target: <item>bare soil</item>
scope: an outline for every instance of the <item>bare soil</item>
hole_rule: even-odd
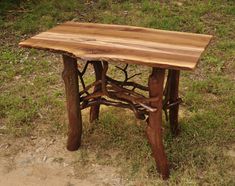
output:
[[[66,139],[62,137],[52,137],[38,138],[32,137],[13,139],[7,139],[0,135],[0,186],[72,186],[90,186],[97,185],[95,186],[104,185],[125,185],[118,172],[117,168],[105,165],[94,164],[80,168],[76,168],[78,157],[78,152],[70,152],[66,150],[65,145]]]

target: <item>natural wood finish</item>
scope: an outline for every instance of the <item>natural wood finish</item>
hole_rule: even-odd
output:
[[[71,151],[74,151],[78,149],[81,143],[82,127],[82,120],[80,106],[80,101],[79,92],[78,81],[77,60],[74,58],[68,57],[70,56],[63,55],[64,70],[62,74],[62,75],[65,85],[66,96],[67,106],[68,117],[69,119],[68,134],[67,149]]]
[[[169,70],[170,84],[170,97],[169,104],[171,104],[177,102],[179,98],[178,96],[179,82],[180,71],[176,70]],[[179,104],[175,104],[169,108],[169,116],[171,131],[173,136],[177,136],[179,132],[178,120]]]
[[[103,70],[102,63],[99,61],[94,61],[92,62],[94,69],[95,73],[96,81],[101,80],[102,76],[102,68]],[[99,118],[99,114],[100,104],[96,104],[98,105],[91,106],[90,111],[90,121],[91,123]],[[100,91],[102,87],[101,88],[101,84],[96,84],[94,88],[94,92],[96,92]],[[100,99],[100,97],[99,97],[95,99]]]
[[[147,130],[146,129],[148,139],[151,146],[156,163],[158,172],[161,174],[163,179],[167,179],[169,176],[169,168],[167,158],[164,150],[162,132],[162,107],[163,87],[165,71],[164,69],[153,68],[152,74],[150,75],[149,80],[149,94],[150,98],[155,97],[159,98],[159,99],[150,103],[150,107],[151,106],[158,109],[157,110],[156,112],[149,112],[149,116]]]
[[[66,53],[83,60],[97,61],[101,60],[126,63],[146,65],[154,67],[177,69],[191,70],[195,68],[199,59],[212,37],[213,36],[208,35],[188,33],[160,30],[130,26],[116,25],[98,24],[88,23],[67,22],[39,34],[19,44],[20,46],[51,50],[55,52]]]
[[[163,179],[169,178],[169,170],[168,161],[164,149],[162,131],[163,85],[164,83],[165,69],[170,69],[168,79],[169,84],[166,102],[166,109],[170,109],[169,115],[170,119],[171,130],[174,136],[178,134],[178,121],[179,101],[178,97],[179,79],[179,70],[194,70],[202,54],[208,45],[212,37],[211,35],[207,35],[161,30],[131,26],[70,22],[66,22],[20,43],[19,46],[47,50],[63,54],[64,71],[62,75],[65,83],[68,116],[69,120],[67,149],[71,151],[77,150],[81,144],[82,126],[82,121],[81,110],[90,106],[90,121],[98,120],[100,104],[127,108],[133,110],[137,118],[144,119],[148,115],[146,132],[157,165],[157,169]],[[125,78],[124,82],[112,79],[106,75],[108,68],[108,62],[119,62],[129,64],[134,64],[145,65],[153,67],[152,73],[149,77],[148,88],[137,83],[129,81],[126,70],[127,66],[124,69],[120,68],[125,74]],[[90,85],[85,86],[83,76],[89,63],[87,63],[81,73],[77,67],[77,58],[93,64],[95,72],[96,81]],[[141,90],[149,91],[149,99],[135,91],[135,87]],[[80,78],[83,89],[79,94],[78,75]],[[94,86],[94,92],[91,94],[87,91]],[[134,88],[132,90],[128,89],[128,85]],[[107,96],[110,99],[106,99],[101,96]]]

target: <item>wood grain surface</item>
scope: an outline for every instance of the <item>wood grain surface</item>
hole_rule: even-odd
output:
[[[145,65],[155,67],[183,70],[194,70],[203,52],[209,43],[212,37],[211,35],[207,35],[181,32],[152,29],[139,27],[119,25],[98,24],[92,23],[66,22],[55,27],[45,32],[43,32],[20,43],[19,46],[48,50],[59,53],[66,53],[80,59],[85,61],[90,60],[98,61],[99,60]]]

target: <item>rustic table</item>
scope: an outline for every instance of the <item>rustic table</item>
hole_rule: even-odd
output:
[[[47,31],[43,32],[20,43],[19,46],[47,50],[58,53],[63,55],[64,70],[62,75],[65,85],[69,123],[69,127],[67,149],[71,151],[77,150],[81,144],[82,124],[81,110],[90,106],[90,121],[98,120],[100,104],[125,108],[132,110],[137,118],[146,120],[148,125],[146,131],[149,142],[151,146],[156,163],[158,171],[164,179],[169,178],[169,168],[167,158],[164,149],[162,135],[162,110],[169,114],[169,119],[172,135],[177,135],[179,131],[178,124],[178,113],[181,100],[178,95],[179,81],[180,70],[193,70],[195,69],[201,55],[211,40],[212,36],[199,34],[160,30],[130,26],[86,23],[70,22],[66,22]],[[142,85],[137,82],[129,81],[133,76],[129,77],[127,72],[128,64],[137,64],[152,67],[152,72],[149,77],[147,86]],[[109,62],[127,64],[124,68],[118,67],[125,75],[124,81],[114,79],[107,75]],[[82,77],[90,63],[94,68],[96,81],[86,86]],[[77,59],[84,61],[85,65],[83,70],[79,70],[77,64]],[[150,92],[148,97],[138,93],[137,89]],[[83,90],[79,91],[79,79],[80,79]],[[165,84],[164,82],[166,69],[168,72]]]

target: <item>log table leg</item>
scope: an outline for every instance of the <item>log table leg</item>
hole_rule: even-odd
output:
[[[171,104],[177,102],[178,98],[179,81],[180,71],[178,70],[169,70],[170,80],[170,95],[169,104]],[[176,105],[171,106],[169,110],[169,116],[171,131],[173,136],[177,136],[179,132],[178,120],[179,104],[174,104]]]
[[[79,88],[78,83],[78,81],[77,60],[74,58],[70,57],[66,55],[63,55],[64,70],[62,74],[63,79],[65,84],[67,107],[69,123],[68,130],[68,134],[67,149],[70,151],[74,151],[78,149],[81,143],[82,127],[82,120],[80,106]]]
[[[103,71],[102,63],[99,61],[93,61],[92,63],[94,68],[96,80],[97,82],[97,80],[101,80],[102,76],[102,69]],[[90,111],[90,123],[91,123],[98,119],[99,117],[99,112],[100,106],[98,103],[97,105],[91,106]],[[102,87],[101,88],[101,84],[98,85],[94,87],[94,92],[100,91]]]
[[[151,146],[156,163],[158,172],[161,174],[163,179],[167,179],[169,176],[169,170],[168,163],[166,155],[164,151],[163,141],[162,134],[162,106],[163,88],[165,71],[166,70],[157,68],[153,68],[152,74],[150,75],[149,80],[148,87],[149,85],[149,96],[151,97],[155,97],[159,98],[155,101],[152,101],[150,105],[153,107],[157,108],[157,112],[150,112],[149,115],[147,130],[147,134],[149,142]]]

